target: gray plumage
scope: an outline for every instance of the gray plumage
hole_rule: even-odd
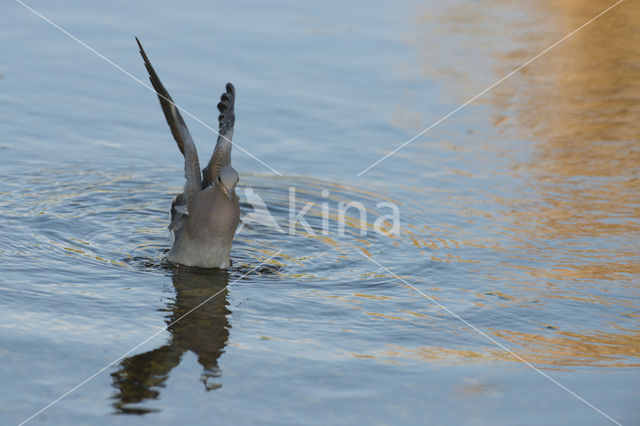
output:
[[[172,247],[168,255],[169,261],[191,266],[227,268],[230,264],[230,252],[234,235],[239,221],[239,201],[234,189],[239,179],[237,172],[231,167],[231,154],[233,130],[235,119],[234,107],[235,99],[235,88],[231,83],[227,83],[226,90],[217,106],[219,111],[219,134],[215,148],[207,166],[201,172],[196,148],[181,114],[153,68],[140,42],[136,36],[137,42],[152,84],[157,94],[162,109],[173,136],[185,160],[185,181],[184,192],[174,199],[171,206],[171,221],[169,228],[173,235]]]

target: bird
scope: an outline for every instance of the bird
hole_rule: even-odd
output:
[[[236,93],[234,85],[228,82],[217,106],[219,113],[219,128],[216,146],[206,167],[200,171],[197,150],[178,108],[160,80],[149,59],[140,41],[136,36],[137,43],[152,85],[157,95],[163,112],[172,134],[184,159],[185,184],[183,193],[176,196],[171,205],[169,229],[172,235],[172,245],[167,255],[169,261],[177,264],[207,268],[227,268],[231,265],[230,252],[240,216],[239,199],[235,189],[240,177],[231,164],[232,139],[235,120],[235,103]]]

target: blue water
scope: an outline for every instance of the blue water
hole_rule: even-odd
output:
[[[639,424],[640,332],[640,168],[638,3],[625,2],[365,173],[357,174],[609,6],[602,1],[506,5],[489,2],[402,3],[192,2],[187,4],[66,2],[63,6],[39,0],[26,3],[114,63],[108,63],[18,3],[9,1],[0,6],[0,269],[0,424],[20,424],[78,385],[83,384],[30,420],[29,424],[537,424],[586,424]],[[154,94],[133,78],[148,82],[133,36],[138,36],[174,101],[208,125],[217,129],[215,103],[228,80],[238,88],[233,164],[241,176],[239,192],[243,217],[255,211],[251,193],[263,200],[277,227],[247,223],[236,236],[228,271],[176,267],[163,259],[170,245],[167,228],[169,203],[183,185],[182,161]],[[195,119],[185,117],[204,164],[217,136]],[[395,203],[400,213],[398,236],[375,232],[374,221],[388,212],[379,202]],[[296,212],[313,202],[306,216],[312,232],[290,221],[290,191],[296,193]],[[340,218],[340,202],[359,202],[367,212],[364,236],[355,209]],[[173,323],[215,293],[207,303]]]

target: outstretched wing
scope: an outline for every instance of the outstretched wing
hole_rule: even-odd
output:
[[[231,164],[231,158],[232,140],[235,118],[234,104],[235,102],[235,88],[231,83],[227,83],[226,88],[226,92],[221,95],[221,99],[217,106],[220,112],[219,119],[219,134],[216,146],[208,164],[202,172],[203,174],[202,189],[206,188],[214,182],[222,167],[227,166]]]
[[[185,176],[186,180],[185,189],[185,196],[188,197],[192,193],[200,189],[201,185],[201,176],[196,147],[191,137],[187,127],[178,109],[153,68],[137,36],[136,40],[143,58],[145,66],[149,74],[149,79],[157,94],[162,109],[173,136],[185,160]]]

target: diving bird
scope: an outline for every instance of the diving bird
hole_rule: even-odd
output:
[[[230,264],[230,252],[235,232],[239,222],[239,201],[235,188],[240,176],[231,165],[232,138],[235,119],[234,109],[235,89],[231,83],[227,83],[226,89],[217,105],[219,112],[219,131],[216,145],[208,164],[201,172],[196,148],[181,114],[153,68],[138,38],[135,37],[152,85],[156,92],[170,130],[184,158],[186,182],[183,193],[176,196],[171,205],[171,219],[169,227],[173,237],[172,247],[168,254],[168,260],[179,264],[209,268],[227,268]]]

